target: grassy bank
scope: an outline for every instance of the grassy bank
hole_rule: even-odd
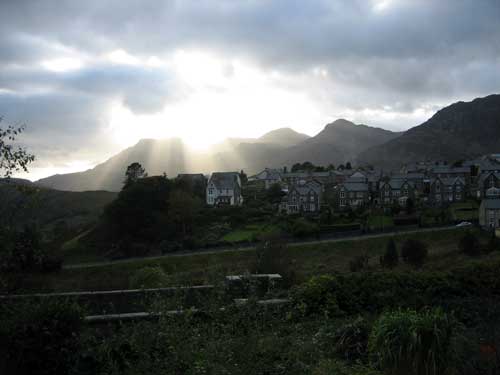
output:
[[[249,250],[202,254],[156,259],[147,259],[126,263],[119,263],[95,267],[72,269],[63,269],[60,273],[46,275],[38,274],[25,276],[22,282],[24,291],[70,291],[128,289],[130,277],[135,271],[146,266],[160,265],[169,276],[169,285],[187,285],[211,283],[221,279],[225,275],[252,271],[255,261],[255,251]],[[385,237],[305,245],[289,246],[288,250],[290,267],[296,275],[296,282],[301,282],[314,275],[336,272],[349,272],[349,261],[357,256],[365,254],[369,256],[369,267],[375,271],[379,269],[379,256],[384,252],[389,236]],[[480,259],[500,259],[500,253],[494,253],[473,258],[460,254],[457,247],[458,240],[465,231],[456,229],[431,232],[406,234],[394,236],[398,249],[406,238],[414,238],[424,241],[429,247],[429,259],[423,268],[440,270],[471,262]],[[399,269],[406,269],[407,265],[400,265]],[[484,237],[482,241],[486,242],[488,238]]]

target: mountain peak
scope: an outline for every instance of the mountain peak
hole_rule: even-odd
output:
[[[348,126],[356,126],[356,124],[348,120],[342,118],[336,120],[331,123],[327,124],[326,127],[331,127]]]
[[[298,132],[288,127],[284,127],[277,129],[273,130],[266,133],[257,140],[260,143],[272,143],[285,146],[291,146],[299,143],[309,138],[309,136]]]

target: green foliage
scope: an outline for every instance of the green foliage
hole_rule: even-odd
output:
[[[351,322],[342,325],[336,330],[334,338],[334,346],[336,354],[345,360],[352,362],[366,358],[367,353],[368,341],[371,327],[363,317],[359,317]]]
[[[317,234],[319,229],[317,224],[313,223],[308,220],[304,218],[298,218],[291,223],[290,228],[290,232],[294,237],[301,238],[310,237]]]
[[[365,270],[368,266],[369,260],[369,256],[366,254],[361,254],[363,255],[358,255],[353,258],[353,259],[349,261],[349,268],[351,272],[357,272]]]
[[[36,271],[49,272],[56,271],[61,268],[61,259],[51,254],[42,243],[41,234],[35,226],[26,226],[23,231],[5,230],[0,231],[0,271],[9,272],[23,272],[27,271],[32,272]]]
[[[492,233],[489,240],[488,241],[488,245],[487,243],[486,250],[487,252],[498,251],[500,250],[500,239],[496,236],[495,232],[492,232]]]
[[[39,303],[31,303],[11,308],[4,307],[0,327],[0,373],[23,375],[33,374],[48,375],[67,375],[76,361],[77,350],[79,346],[79,336],[82,330],[83,316],[82,310],[73,303],[46,300]]]
[[[341,316],[343,313],[339,307],[337,299],[337,292],[340,286],[336,278],[332,276],[317,276],[312,278],[305,283],[295,288],[292,292],[292,299],[295,306],[299,313],[305,316],[317,314],[320,314],[328,316]]]
[[[167,283],[168,277],[161,267],[157,266],[152,266],[148,267],[145,267],[138,270],[131,276],[130,281],[130,289],[144,289],[159,288],[164,287]]]
[[[313,370],[312,375],[382,375],[382,373],[372,368],[360,365],[354,365],[350,366],[346,364],[336,360],[329,359],[327,360],[320,361],[319,365]]]
[[[478,238],[471,232],[468,231],[460,238],[458,246],[460,251],[461,252],[467,255],[471,256],[475,256],[480,255],[481,251],[481,250]]]
[[[414,239],[407,239],[402,246],[401,252],[401,256],[404,262],[412,266],[417,268],[421,267],[427,258],[428,254],[428,249],[426,244],[421,241]]]
[[[384,267],[392,269],[393,268],[397,266],[399,262],[399,255],[396,246],[396,244],[393,238],[392,238],[388,241],[384,255],[380,257],[380,264]]]
[[[457,363],[457,358],[454,346],[454,337],[458,334],[459,326],[454,319],[439,309],[418,312],[411,310],[400,310],[383,314],[375,323],[369,340],[369,350],[377,365],[393,374],[410,375],[436,375],[443,374],[452,369]]]
[[[0,171],[1,177],[5,177],[9,178],[13,173],[21,171],[28,172],[28,165],[34,161],[35,159],[34,155],[30,154],[22,147],[15,147],[14,143],[19,135],[25,130],[25,126],[16,127],[9,125],[5,128],[0,127]],[[2,117],[0,117],[0,122],[2,121]]]

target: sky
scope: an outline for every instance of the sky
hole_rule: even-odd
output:
[[[420,124],[441,108],[459,100],[465,100],[500,92],[500,1],[496,0],[205,0],[86,0],[0,1],[0,114],[5,124],[27,124],[20,141],[38,157],[28,178],[35,179],[52,174],[86,170],[143,138],[181,137],[191,148],[202,149],[227,137],[257,137],[272,129],[287,127],[314,136],[328,123],[338,118],[399,131]]]

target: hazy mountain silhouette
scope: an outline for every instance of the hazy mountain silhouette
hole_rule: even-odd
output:
[[[422,124],[406,131],[399,137],[381,145],[371,148],[360,154],[358,158],[360,162],[387,167],[399,167],[401,164],[426,160],[443,160],[454,161],[500,151],[500,95],[496,94],[482,98],[478,98],[470,102],[457,102],[440,110],[428,120]]]

